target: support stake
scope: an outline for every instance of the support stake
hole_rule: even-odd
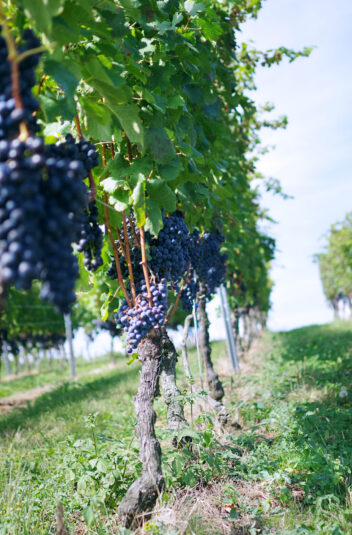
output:
[[[71,372],[71,376],[74,380],[76,377],[76,366],[73,348],[72,335],[72,330],[71,317],[70,313],[64,315],[65,328],[67,341],[68,342],[69,352],[70,366]]]

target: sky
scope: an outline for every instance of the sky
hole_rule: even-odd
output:
[[[352,0],[338,0],[333,3],[323,0],[266,0],[256,20],[249,21],[243,26],[242,41],[252,40],[255,47],[261,50],[282,46],[298,49],[308,46],[316,46],[309,58],[301,58],[290,64],[286,61],[271,68],[259,68],[256,78],[257,91],[251,93],[251,97],[258,103],[270,102],[276,104],[274,114],[288,116],[289,123],[286,130],[261,132],[263,143],[276,148],[261,158],[258,168],[262,173],[279,179],[285,192],[295,198],[284,201],[281,197],[264,194],[262,202],[277,224],[265,227],[277,241],[277,252],[271,275],[275,283],[268,325],[272,330],[284,330],[310,324],[332,321],[332,312],[326,303],[322,292],[317,265],[313,261],[313,255],[323,249],[324,235],[332,223],[342,219],[347,212],[352,210],[352,182],[351,178],[352,160],[352,33],[351,29],[352,11]]]

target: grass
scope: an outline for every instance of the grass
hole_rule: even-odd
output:
[[[313,326],[294,330],[286,333],[268,334],[265,341],[266,350],[262,369],[252,375],[240,378],[237,387],[249,386],[249,400],[234,399],[233,404],[238,407],[244,426],[250,430],[235,437],[237,443],[245,446],[245,453],[239,473],[256,482],[265,482],[271,493],[271,497],[279,506],[277,511],[271,510],[270,518],[263,517],[269,527],[282,534],[315,533],[333,534],[352,533],[352,512],[351,508],[352,430],[351,382],[352,364],[352,325],[349,321],[322,326]],[[347,397],[340,397],[342,391],[347,391]]]
[[[163,469],[169,489],[158,500],[157,511],[145,526],[144,533],[175,535],[179,533],[201,535],[275,533],[284,535],[319,534],[352,534],[352,399],[352,323],[337,322],[329,325],[308,327],[284,333],[267,333],[241,363],[242,371],[238,377],[223,376],[227,392],[227,405],[233,421],[241,424],[241,430],[231,425],[222,430],[213,418],[194,410],[196,420],[192,428],[195,444],[193,452],[173,449],[166,427],[165,407],[159,398],[155,404],[158,420],[158,434],[163,446]],[[114,369],[104,369],[101,362],[82,364],[78,370],[79,380],[73,384],[58,369],[0,384],[0,390],[6,387],[6,395],[33,387],[32,377],[36,378],[35,386],[53,383],[55,388],[41,396],[25,410],[16,409],[0,417],[0,535],[55,534],[55,510],[58,499],[62,502],[71,533],[97,535],[130,533],[119,526],[115,512],[116,506],[129,485],[139,475],[138,445],[133,433],[135,422],[133,400],[138,384],[138,363],[128,366],[123,359],[119,359]],[[224,372],[226,368],[224,343],[215,343],[213,349],[218,368]],[[195,400],[187,394],[184,398],[187,413]],[[99,374],[89,374],[93,366],[102,368]],[[196,373],[196,355],[192,351],[190,355]],[[180,386],[188,387],[180,370]]]

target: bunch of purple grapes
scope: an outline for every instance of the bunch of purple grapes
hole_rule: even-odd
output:
[[[42,265],[42,258],[41,243],[42,231],[41,224],[46,215],[45,202],[41,193],[42,175],[42,169],[44,164],[43,151],[43,143],[35,138],[28,138],[25,143],[15,139],[11,141],[1,140],[0,145],[0,283],[5,286],[14,285],[19,288],[28,290],[34,278],[38,278]]]
[[[189,245],[189,252],[191,260],[191,267],[188,279],[181,293],[181,301],[183,309],[187,312],[191,311],[199,289],[199,280],[205,282],[206,288],[206,298],[209,299],[213,296],[216,290],[225,280],[226,268],[225,264],[226,260],[226,255],[220,253],[220,244],[225,240],[220,232],[212,233],[208,232],[201,237],[199,231],[195,230],[190,236]]]
[[[163,215],[163,227],[156,238],[149,235],[148,240],[150,255],[150,260],[149,265],[152,271],[157,277],[166,279],[171,285],[175,286],[186,273],[190,261],[189,246],[189,230],[184,221],[182,212],[175,212],[168,217]]]
[[[86,176],[86,171],[81,161],[62,156],[58,145],[47,145],[45,149],[45,168],[47,175],[47,179],[41,183],[41,191],[45,204],[45,214],[41,239],[42,265],[39,277],[43,283],[40,294],[42,298],[55,304],[59,310],[65,313],[69,311],[71,304],[75,301],[74,284],[79,275],[77,259],[73,253],[72,243],[76,242],[79,238],[81,230],[82,220],[88,200],[88,193],[87,188],[83,181]]]
[[[139,343],[153,328],[160,327],[164,324],[167,312],[167,288],[171,288],[176,291],[180,288],[178,284],[186,273],[190,260],[188,243],[189,237],[189,231],[180,212],[176,212],[168,216],[163,215],[163,228],[155,238],[146,232],[146,237],[150,258],[148,264],[153,276],[153,282],[151,286],[152,300],[152,307],[149,303],[141,264],[141,250],[135,242],[135,234],[139,234],[136,226],[133,231],[129,226],[129,243],[133,244],[130,248],[131,260],[136,289],[138,294],[136,306],[130,309],[125,300],[114,318],[127,334],[127,345],[129,353],[135,351]],[[123,278],[128,279],[127,265],[121,253],[120,260]],[[116,277],[116,270],[113,266],[107,274]]]
[[[152,299],[152,307],[149,303],[146,285],[142,284],[141,289],[142,293],[138,295],[136,305],[131,309],[124,300],[115,317],[117,323],[123,328],[127,335],[127,352],[132,353],[136,350],[140,342],[153,328],[162,326],[165,320],[167,311],[167,295],[166,280],[162,279],[159,283],[152,283],[150,288]]]
[[[212,297],[216,291],[217,288],[224,282],[226,273],[226,262],[227,256],[220,253],[221,244],[224,240],[223,235],[218,231],[216,232],[207,232],[202,237],[200,242],[201,246],[201,261],[198,266],[197,271],[197,275],[199,279],[205,282],[206,286],[206,296],[208,299]]]
[[[103,243],[103,237],[102,232],[98,224],[98,210],[94,201],[91,201],[86,211],[84,220],[82,224],[78,246],[78,251],[84,253],[84,258],[83,262],[86,268],[91,271],[95,271],[104,264],[101,255]]]
[[[102,263],[100,257],[102,237],[94,215],[94,206],[90,206],[93,220],[89,221],[87,187],[84,182],[90,171],[98,162],[98,154],[93,145],[84,140],[76,142],[70,134],[63,143],[44,145],[44,138],[34,135],[39,129],[33,113],[39,107],[31,92],[35,82],[34,70],[39,60],[39,54],[29,55],[19,63],[19,79],[21,107],[17,107],[12,94],[13,90],[10,64],[5,40],[0,36],[0,149],[0,284],[2,292],[12,285],[25,290],[30,289],[33,279],[42,280],[41,297],[52,302],[63,312],[68,312],[75,299],[74,287],[78,274],[78,264],[71,245],[81,239],[82,226],[89,227],[94,236],[94,265]],[[29,29],[22,34],[26,45],[19,49],[19,53],[38,47],[40,42]],[[20,136],[21,126],[25,125],[31,135],[26,139]],[[91,250],[91,240],[87,240],[87,247]]]
[[[181,299],[182,308],[189,314],[192,310],[194,301],[195,301],[197,294],[199,290],[199,284],[195,277],[194,272],[192,272],[189,279],[184,286],[183,290],[182,288],[180,299]]]
[[[77,234],[73,240],[74,242],[78,242],[78,251],[84,253],[84,264],[86,268],[92,271],[96,271],[103,263],[101,254],[103,243],[103,235],[98,223],[98,210],[95,201],[90,201],[88,205],[88,198],[86,198],[86,207],[82,210],[76,211]],[[54,145],[48,145],[48,157],[54,157],[66,162],[72,161],[79,162],[81,167],[84,171],[80,180],[87,178],[91,170],[99,164],[99,155],[94,145],[84,139],[77,142],[71,134],[67,134],[64,142],[60,142]],[[85,191],[87,187],[83,184]],[[66,184],[61,184],[60,188]]]

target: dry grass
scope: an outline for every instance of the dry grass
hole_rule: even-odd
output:
[[[248,514],[244,513],[245,507],[257,507],[269,501],[269,495],[261,485],[252,482],[248,483],[241,481],[231,481],[225,478],[223,481],[212,484],[202,488],[197,487],[177,490],[173,499],[169,502],[168,506],[158,509],[154,512],[152,522],[147,522],[143,528],[136,532],[140,535],[147,532],[151,524],[156,524],[166,531],[172,529],[180,535],[246,535],[250,533],[249,529],[254,527],[259,528],[259,524]],[[230,483],[233,487],[233,495],[237,497],[235,503],[225,505],[222,500],[224,484],[228,489]],[[236,519],[230,516],[231,511],[236,514]],[[271,503],[272,508],[278,504]]]

